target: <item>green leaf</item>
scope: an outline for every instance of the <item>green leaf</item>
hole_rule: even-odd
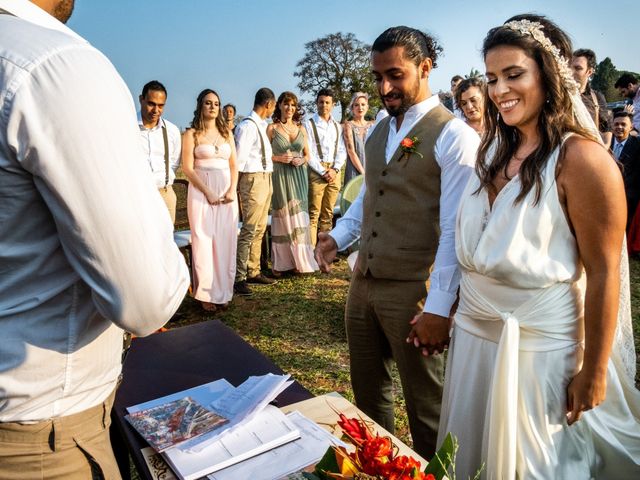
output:
[[[305,479],[310,480],[322,480],[318,476],[312,473],[307,472],[303,472],[302,475]]]
[[[457,441],[450,432],[444,440],[440,448],[431,460],[423,472],[429,474],[433,474],[437,480],[441,480],[447,473],[448,468],[455,459],[455,455],[457,448]]]
[[[329,478],[323,473],[326,471],[334,473],[339,472],[339,468],[336,457],[333,447],[329,447],[325,453],[322,458],[316,465],[314,473],[317,476],[321,479],[325,479]]]

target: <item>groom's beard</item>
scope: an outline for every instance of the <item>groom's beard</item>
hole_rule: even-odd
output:
[[[420,82],[418,76],[410,91],[403,92],[397,89],[392,91],[385,95],[380,95],[383,104],[390,116],[397,117],[405,114],[409,108],[415,104],[420,92]],[[400,104],[396,106],[390,107],[385,103],[385,100],[400,100]]]

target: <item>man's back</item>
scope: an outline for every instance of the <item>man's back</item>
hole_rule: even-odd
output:
[[[141,334],[148,334],[166,321],[180,304],[188,283],[188,272],[172,240],[172,228],[141,155],[133,105],[128,89],[106,58],[81,38],[36,7],[20,1],[20,18],[5,14],[0,15],[0,196],[3,206],[0,212],[0,327],[4,335],[0,348],[0,422],[32,421],[73,414],[102,402],[114,388],[119,372],[123,328]],[[10,10],[14,2],[0,2],[0,6]]]

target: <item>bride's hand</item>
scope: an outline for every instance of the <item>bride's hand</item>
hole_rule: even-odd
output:
[[[583,368],[571,381],[567,388],[567,422],[570,425],[580,420],[583,412],[593,409],[604,401],[606,396],[606,388],[607,382],[605,369],[604,373],[596,374],[587,371]]]
[[[443,352],[447,348],[450,339],[449,334],[451,322],[450,318],[445,317],[430,313],[423,312],[415,316],[411,321],[412,328],[406,340],[409,343],[413,343],[415,347],[422,348],[422,355],[429,356]]]
[[[220,200],[220,203],[227,204],[227,203],[231,203],[235,200],[235,196],[233,191],[229,190],[224,195]]]
[[[215,193],[210,190],[205,191],[205,196],[207,200],[207,202],[211,205],[216,205],[220,203],[220,198]]]

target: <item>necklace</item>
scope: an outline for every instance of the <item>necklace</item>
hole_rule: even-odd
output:
[[[217,136],[211,142],[212,146],[213,144],[215,154],[218,154],[219,150],[218,140],[221,138],[220,132],[216,130]],[[206,140],[209,140],[208,134],[206,130],[204,136]]]
[[[293,133],[297,133],[294,125],[294,130],[289,130],[284,123],[281,122],[280,124],[284,130],[288,135],[290,137],[291,137]]]

